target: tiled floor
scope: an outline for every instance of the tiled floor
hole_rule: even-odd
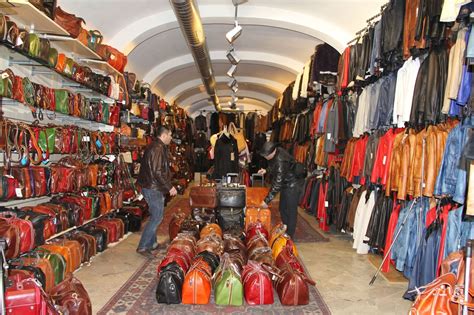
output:
[[[297,244],[299,252],[313,279],[317,282],[317,286],[331,310],[333,314],[407,314],[411,304],[401,298],[407,284],[390,284],[381,275],[373,286],[367,285],[376,269],[369,261],[366,256],[358,255],[352,250],[350,242],[341,238],[329,235],[330,242],[306,243]],[[84,266],[75,274],[84,284],[90,295],[93,305],[94,314],[103,307],[113,295],[144,261],[143,257],[134,252],[139,239],[139,234],[132,234],[120,243],[94,258],[90,266]],[[166,239],[160,238],[160,242]]]

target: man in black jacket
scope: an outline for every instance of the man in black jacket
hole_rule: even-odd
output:
[[[158,249],[158,244],[156,234],[157,228],[163,219],[164,205],[164,196],[169,193],[172,197],[177,194],[177,190],[171,185],[171,175],[168,156],[168,146],[172,139],[172,132],[167,128],[161,125],[157,132],[157,139],[148,146],[141,161],[140,172],[138,177],[137,184],[142,188],[142,192],[148,205],[151,216],[142,234],[137,250],[137,252],[146,256],[152,256],[152,251]]]
[[[272,201],[278,192],[280,192],[280,196],[279,209],[281,217],[283,223],[287,225],[287,232],[293,239],[296,228],[297,216],[297,209],[300,195],[301,195],[304,179],[304,174],[296,174],[295,169],[296,161],[287,151],[282,148],[278,147],[270,141],[265,143],[259,152],[261,156],[268,160],[269,165],[268,172],[272,177],[272,183],[271,188],[261,207],[268,207],[268,203]],[[261,169],[258,174],[265,174],[267,170]]]

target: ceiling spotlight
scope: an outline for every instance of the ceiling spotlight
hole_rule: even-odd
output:
[[[229,84],[227,84],[229,88],[233,88],[234,86],[238,85],[238,83],[236,79],[235,78],[233,79],[232,80],[227,83]]]
[[[236,109],[237,107],[236,103],[232,103],[230,106],[231,109]]]
[[[232,95],[232,103],[236,103],[238,101],[238,97],[236,95]]]
[[[227,53],[227,59],[232,63],[230,64],[237,65],[240,61],[240,59],[235,52],[233,48],[231,48]]]
[[[235,25],[233,29],[228,32],[227,31],[226,38],[228,41],[228,42],[232,44],[241,34],[242,30],[242,27],[237,23],[239,22],[235,21]]]
[[[238,89],[238,85],[234,85],[236,86],[231,87],[232,91],[235,93],[237,93]]]
[[[234,77],[234,74],[237,68],[237,65],[232,65],[230,69],[228,70],[227,75],[228,76],[232,78]]]

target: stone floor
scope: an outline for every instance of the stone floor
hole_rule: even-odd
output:
[[[356,254],[349,241],[343,238],[325,234],[330,238],[330,242],[306,243],[297,244],[299,252],[312,277],[317,283],[317,287],[322,294],[333,314],[407,314],[411,304],[400,297],[408,285],[405,283],[392,284],[386,280],[380,275],[373,286],[367,285],[376,269],[369,261],[366,256]],[[127,238],[103,253],[95,257],[89,266],[84,266],[75,274],[84,284],[92,300],[94,314],[103,307],[106,303],[144,261],[143,257],[135,252],[136,246],[139,240],[139,234],[131,234]],[[166,240],[160,237],[160,242]]]

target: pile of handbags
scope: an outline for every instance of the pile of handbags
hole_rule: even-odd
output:
[[[65,89],[55,89],[31,82],[29,78],[15,75],[10,68],[0,72],[2,76],[0,83],[0,96],[13,99],[29,107],[37,118],[43,120],[42,114],[37,114],[37,111],[47,110],[88,120],[111,125],[118,126],[120,122],[120,106],[116,105],[112,105],[102,102],[93,102],[79,93],[75,94]],[[72,79],[92,88],[89,83],[77,75],[79,68],[74,68],[71,70],[73,74]],[[115,84],[108,83],[105,91],[101,90],[101,93],[111,97],[117,97],[108,89]],[[109,78],[107,82],[113,81]]]

